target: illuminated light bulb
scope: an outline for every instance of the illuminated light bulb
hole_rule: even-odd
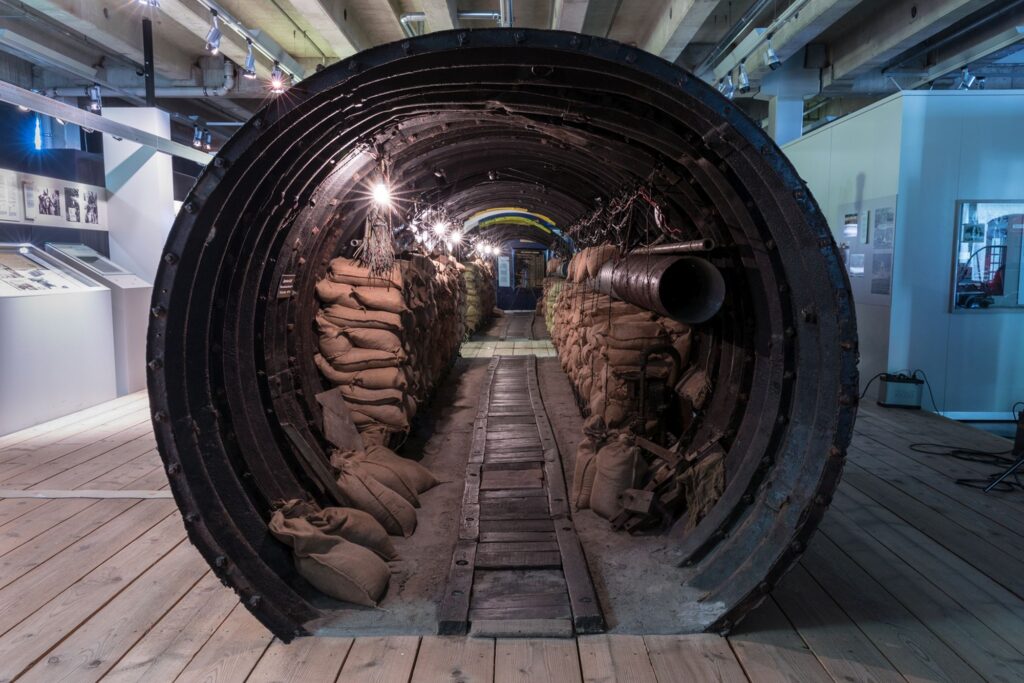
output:
[[[451,233],[450,239],[453,243],[457,243],[461,242],[462,238],[462,233],[458,230],[456,230]]]
[[[372,196],[374,201],[380,205],[387,206],[391,204],[391,193],[387,185],[383,182],[379,182],[372,188]]]
[[[271,72],[269,85],[272,93],[277,94],[283,93],[285,88],[285,76],[280,67],[279,63],[275,61],[273,68]]]
[[[447,230],[447,225],[443,222],[439,221],[433,225],[433,229],[434,233],[440,237],[444,235]]]

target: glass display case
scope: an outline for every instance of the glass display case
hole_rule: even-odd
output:
[[[0,297],[6,297],[53,294],[62,292],[81,291],[97,288],[98,284],[84,277],[72,268],[48,256],[42,251],[30,245],[0,244]]]
[[[953,296],[952,307],[954,311],[998,309],[1024,309],[1024,272],[1020,269],[1024,255],[1024,201],[962,201],[957,203],[957,230],[955,243]]]

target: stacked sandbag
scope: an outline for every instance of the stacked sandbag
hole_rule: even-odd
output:
[[[305,501],[293,500],[285,503],[274,512],[269,523],[269,530],[276,538],[291,547],[297,572],[311,584],[325,594],[343,601],[366,606],[376,606],[386,590],[390,577],[389,561],[398,559],[398,555],[381,525],[370,515],[357,509],[336,507],[321,509]]]
[[[384,446],[370,444],[363,451],[337,450],[331,454],[331,464],[335,472],[339,489],[352,506],[370,515],[390,535],[410,536],[416,530],[417,518],[415,508],[420,506],[419,495],[436,485],[438,481],[426,468],[414,461],[400,456]]]
[[[469,337],[483,326],[491,317],[496,304],[496,290],[493,271],[489,262],[478,259],[466,263],[462,275],[466,289],[465,338]]]
[[[544,321],[549,334],[551,336],[555,323],[554,319],[557,308],[557,301],[565,282],[564,278],[558,277],[546,277],[543,282],[543,293],[542,297]]]
[[[626,451],[635,459],[639,451],[632,447],[626,448],[618,439],[635,427],[649,429],[655,425],[635,425],[639,409],[636,391],[645,352],[657,346],[672,346],[680,356],[681,366],[675,389],[690,407],[699,409],[710,393],[710,384],[704,371],[689,367],[692,333],[689,326],[599,293],[591,286],[603,264],[618,257],[618,249],[611,244],[579,251],[567,264],[567,277],[558,285],[546,283],[545,298],[551,297],[553,304],[547,315],[550,333],[560,361],[588,418],[585,429],[586,434],[577,451],[572,496],[575,509],[592,508],[602,516],[614,517],[620,509],[612,502],[628,487],[623,467],[604,467],[607,476],[601,476],[600,453],[614,445],[603,459],[606,464]],[[646,375],[668,380],[671,368],[668,354],[655,354],[648,359]],[[630,481],[636,483],[642,467],[635,462]]]
[[[369,270],[352,259],[336,258],[330,262],[326,276],[316,284],[316,295],[322,307],[315,316],[319,334],[319,352],[314,359],[322,374],[333,384],[338,386],[358,430],[372,443],[384,443],[394,434],[406,434],[419,407],[427,398],[456,353],[463,331],[461,312],[464,290],[456,262],[443,256],[436,259],[417,255],[411,260],[398,260],[389,273],[381,277],[370,275]]]

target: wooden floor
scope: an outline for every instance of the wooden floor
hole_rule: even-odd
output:
[[[772,596],[727,639],[716,636],[597,636],[566,640],[505,640],[423,637],[303,639],[287,646],[273,640],[218,582],[188,543],[172,500],[165,499],[166,482],[155,452],[144,395],[135,395],[0,439],[0,680],[253,681],[614,681],[750,680],[755,681],[1023,681],[1024,669],[1024,493],[987,495],[955,485],[953,478],[988,474],[990,468],[909,451],[910,442],[927,441],[1001,449],[1007,442],[935,416],[863,407],[840,492],[799,566],[789,573]],[[75,491],[120,491],[129,498],[25,498],[27,490],[51,497]]]

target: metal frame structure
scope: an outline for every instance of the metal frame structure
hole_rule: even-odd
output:
[[[849,282],[825,219],[793,167],[759,127],[706,84],[658,57],[613,41],[563,32],[495,29],[434,33],[366,50],[307,79],[261,111],[230,140],[198,179],[171,231],[155,286],[149,340],[149,383],[156,439],[191,539],[224,582],[234,588],[254,615],[283,640],[313,632],[334,616],[294,572],[289,550],[269,537],[265,524],[273,500],[306,496],[333,503],[306,464],[326,451],[314,395],[324,386],[312,361],[315,350],[313,287],[333,255],[345,252],[363,225],[369,187],[379,168],[372,150],[388,156],[394,197],[465,216],[495,204],[478,188],[493,170],[509,170],[542,186],[528,205],[563,226],[630,184],[649,183],[666,207],[669,242],[711,238],[719,248],[707,255],[726,280],[727,296],[719,315],[700,327],[702,353],[715,388],[689,436],[693,444],[717,444],[725,451],[726,487],[720,500],[693,530],[678,525],[668,533],[681,581],[696,596],[690,604],[676,605],[682,631],[726,631],[765,597],[801,553],[832,497],[852,431],[858,393],[856,328]]]

